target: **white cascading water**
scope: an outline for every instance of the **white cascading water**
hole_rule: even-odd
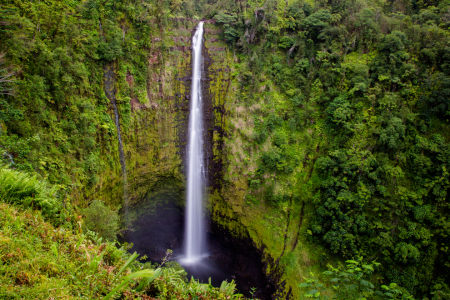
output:
[[[187,201],[186,208],[185,239],[185,256],[183,260],[184,263],[193,263],[201,259],[204,253],[205,233],[203,215],[204,179],[203,168],[203,133],[202,102],[201,87],[202,67],[202,50],[203,28],[203,22],[200,22],[193,38],[192,47],[193,56],[191,98],[191,104],[189,122],[189,134],[187,174]]]

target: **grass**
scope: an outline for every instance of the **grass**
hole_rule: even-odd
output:
[[[126,250],[117,249],[112,243],[96,245],[83,234],[75,234],[63,227],[57,228],[46,222],[39,211],[34,211],[30,208],[20,211],[15,207],[5,203],[0,203],[0,299],[47,299],[51,298],[74,299],[100,299],[115,286],[115,274],[127,255]]]
[[[235,294],[235,284],[225,282],[219,287],[214,287],[210,284],[202,284],[195,280],[187,281],[174,268],[164,268],[155,270],[143,269],[140,263],[129,264],[137,257],[137,253],[131,257],[124,248],[119,249],[112,243],[97,244],[89,239],[85,234],[75,233],[62,227],[57,228],[46,222],[39,211],[34,211],[30,208],[22,211],[9,204],[0,202],[0,299],[192,299],[196,297],[200,299],[241,299],[240,294]],[[143,288],[138,278],[153,277]]]
[[[66,210],[67,219],[60,217],[64,214],[51,215],[58,212],[60,207],[55,188],[36,178],[25,173],[7,169],[0,169],[0,299],[148,299],[241,299],[241,295],[235,293],[235,283],[223,282],[220,287],[214,287],[210,284],[203,284],[195,280],[187,281],[182,275],[184,270],[177,270],[170,268],[145,269],[143,264],[136,261],[138,254],[130,255],[124,247],[118,248],[115,242],[103,242],[97,233],[89,231],[82,233],[82,219],[76,218]],[[52,225],[49,221],[60,220]]]

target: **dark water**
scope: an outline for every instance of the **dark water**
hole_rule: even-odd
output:
[[[206,256],[201,262],[194,265],[183,265],[188,274],[201,282],[207,283],[210,277],[213,285],[217,287],[225,280],[230,281],[235,280],[239,292],[250,298],[251,288],[256,288],[256,296],[261,299],[271,299],[271,295],[275,290],[266,278],[263,271],[264,267],[261,261],[261,257],[256,249],[247,241],[234,238],[224,230],[213,224],[209,223],[207,233],[207,242],[208,252]],[[165,256],[167,249],[174,250],[170,260],[179,260],[183,254],[184,217],[183,208],[179,206],[179,193],[165,189],[159,193],[155,193],[141,205],[130,209],[131,230],[127,231],[122,238],[122,242],[133,243],[133,248],[129,251],[147,255],[149,261],[160,263]]]

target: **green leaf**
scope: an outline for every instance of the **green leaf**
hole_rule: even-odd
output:
[[[139,255],[135,252],[134,252],[127,261],[122,267],[119,271],[116,276],[118,276],[133,262]]]
[[[149,277],[145,277],[140,283],[136,289],[137,292],[139,292],[143,290],[146,287],[156,278],[160,275],[161,271],[161,270],[159,267],[158,269],[154,271],[153,276]]]
[[[309,287],[312,285],[310,283],[304,282],[300,284],[299,283],[299,288],[303,289],[304,288]]]
[[[122,283],[112,290],[108,295],[103,298],[103,300],[106,300],[110,298],[119,290],[126,285],[134,278],[143,278],[148,277],[153,278],[153,279],[157,277],[161,271],[161,269],[158,269],[154,271],[152,270],[147,269],[139,271],[138,271],[128,275],[122,278]]]
[[[361,279],[360,282],[361,285],[366,287],[373,288],[374,286],[373,284],[365,280]]]
[[[318,293],[316,292],[320,292],[316,289],[314,289],[309,291],[305,294],[313,294],[311,295]]]
[[[354,260],[353,260],[347,260],[346,263],[356,264],[357,266],[358,262]]]

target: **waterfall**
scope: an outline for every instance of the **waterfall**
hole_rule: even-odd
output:
[[[203,215],[204,182],[203,157],[203,129],[201,83],[202,73],[202,50],[203,28],[203,22],[200,22],[193,38],[192,45],[192,54],[193,58],[192,73],[191,102],[189,121],[188,162],[187,160],[187,194],[185,232],[185,254],[184,263],[192,263],[198,261],[204,253],[205,233]]]
[[[15,163],[13,159],[12,155],[5,151],[4,150],[3,155],[4,157],[8,159],[9,159],[10,163],[10,165],[8,166],[12,166],[16,164]]]

